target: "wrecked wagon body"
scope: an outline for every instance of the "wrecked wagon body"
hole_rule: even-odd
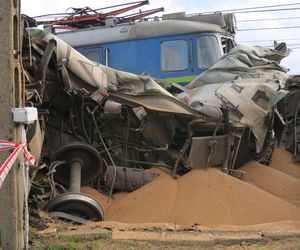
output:
[[[220,167],[228,174],[234,174],[242,164],[251,159],[267,163],[271,155],[276,139],[280,137],[283,125],[280,115],[276,110],[276,105],[287,93],[283,88],[287,76],[286,70],[278,64],[287,53],[259,47],[236,46],[230,53],[223,56],[219,62],[198,77],[181,93],[176,96],[172,95],[151,78],[120,71],[92,62],[54,35],[37,29],[28,29],[29,39],[24,38],[23,63],[26,77],[27,103],[39,108],[40,122],[28,127],[28,131],[34,131],[30,144],[40,159],[39,169],[46,174],[43,178],[32,179],[32,194],[33,200],[49,201],[47,209],[52,212],[61,212],[59,216],[79,221],[83,218],[88,219],[103,219],[102,207],[93,198],[80,193],[80,185],[91,183],[111,195],[114,190],[132,191],[153,180],[156,176],[144,170],[153,166],[158,166],[174,177],[184,174],[193,168],[204,168],[210,166]],[[71,192],[65,193],[67,187]]]

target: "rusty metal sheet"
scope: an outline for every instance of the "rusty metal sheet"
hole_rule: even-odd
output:
[[[200,168],[208,166],[217,166],[222,165],[225,160],[228,146],[227,145],[227,135],[219,135],[221,136],[192,137],[192,143],[190,151],[188,160],[189,164],[192,168]]]

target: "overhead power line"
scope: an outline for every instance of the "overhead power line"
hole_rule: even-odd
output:
[[[285,29],[295,29],[300,28],[300,26],[287,26],[283,27],[273,27],[257,28],[250,28],[242,29],[238,29],[238,31],[253,31],[266,30],[270,30]]]
[[[289,41],[296,40],[300,40],[300,38],[281,38],[279,39],[280,38],[276,39],[262,40],[254,40],[242,41],[238,41],[244,43],[260,42],[273,42],[274,40],[279,41]]]
[[[297,46],[297,47],[300,46],[300,43],[290,43],[292,44],[287,44],[287,46],[289,49],[294,47]],[[269,48],[274,47],[274,44],[267,45],[257,44],[253,46],[257,46],[268,47]],[[241,42],[238,43],[241,44]]]
[[[233,12],[247,10],[252,10],[268,8],[282,7],[287,6],[291,6],[300,5],[300,3],[291,3],[287,4],[271,5],[266,6],[262,6],[250,7],[245,8],[229,9],[224,10],[212,11],[202,12],[202,14],[214,13],[217,12]]]
[[[246,11],[248,10],[242,11],[235,11],[234,13],[238,14],[245,13],[252,13],[265,12],[269,12],[284,11],[288,11],[299,10],[300,8],[298,7],[296,8],[286,8],[274,9],[258,10],[252,10]]]
[[[260,46],[261,47],[274,49],[274,45],[266,45],[268,46],[264,45],[260,45],[258,44],[254,46]],[[293,47],[287,46],[287,48],[291,50],[295,50],[300,49],[300,46]],[[240,44],[242,43],[237,43]]]
[[[238,20],[236,21],[240,23],[243,22],[250,22],[263,21],[267,21],[282,20],[286,20],[295,19],[299,19],[300,17],[284,17],[282,18],[276,18],[260,19],[256,19],[242,20]]]
[[[287,43],[287,45],[289,48],[294,46],[300,46],[300,43],[293,43],[293,44],[289,44]],[[274,46],[274,44],[273,45],[270,45],[271,47]],[[265,46],[265,45],[264,46]],[[269,46],[269,45],[268,45]]]

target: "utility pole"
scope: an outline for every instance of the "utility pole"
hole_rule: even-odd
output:
[[[20,0],[1,0],[0,17],[0,103],[0,139],[15,142],[20,142],[21,130],[13,123],[11,111],[12,107],[19,107],[23,106],[21,97],[22,91],[21,83],[20,56],[20,46],[19,42],[20,24]],[[22,172],[17,163],[15,163],[3,184],[0,193],[0,249],[9,250],[24,249],[23,219],[23,203]],[[0,165],[9,157],[9,151],[0,152]]]

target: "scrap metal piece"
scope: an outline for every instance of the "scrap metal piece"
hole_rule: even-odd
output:
[[[252,128],[258,124],[268,113],[275,104],[287,94],[287,92],[283,90],[276,91],[269,85],[262,83],[254,83],[256,82],[248,83],[238,83],[236,82],[232,84],[223,84],[216,90],[216,94],[222,101],[224,105],[228,107],[232,115],[231,119],[246,125]]]
[[[69,192],[57,196],[52,200],[48,203],[46,209],[50,212],[61,212],[76,216],[88,220],[100,220],[100,221],[104,219],[104,214],[103,210],[101,206],[95,199],[88,195],[80,193],[73,193]]]
[[[116,167],[112,166],[108,166],[105,178],[105,185],[111,188],[113,184],[113,189],[115,190],[131,192],[137,189],[138,189],[154,180],[158,175],[158,174],[150,172],[151,171],[145,171],[144,169],[132,168],[117,166]],[[115,181],[114,179],[115,176]]]
[[[217,135],[219,136],[192,137],[192,142],[188,160],[191,168],[199,168],[206,167],[208,163],[209,158],[209,166],[218,166],[223,164],[226,158],[228,145],[227,140],[227,135]]]
[[[27,134],[29,134],[31,128],[31,134],[29,142],[29,147],[36,160],[36,164],[38,164],[40,157],[42,149],[44,137],[44,132],[38,120],[32,124],[28,126]]]
[[[90,221],[79,217],[77,216],[62,212],[51,212],[48,214],[52,217],[59,219],[61,218],[62,219],[70,220],[70,221],[81,224],[85,224],[83,225],[90,223]]]
[[[284,132],[283,136],[279,142],[283,145],[286,149],[294,154],[294,159],[297,163],[300,157],[299,156],[300,149],[299,144],[300,139],[299,126],[299,114],[300,82],[300,75],[296,75],[290,77],[287,81],[285,87],[289,92],[277,105],[279,113],[283,116],[283,119],[286,125],[286,128]],[[275,122],[276,125],[276,119]],[[278,140],[277,136],[276,137]]]
[[[279,112],[275,109],[274,116],[274,127],[273,125],[274,132],[276,139],[279,143],[282,141],[284,134],[287,128],[287,126],[283,119],[283,118]]]
[[[234,142],[235,146],[230,165],[229,169],[229,173],[232,174],[234,170],[238,169],[239,168],[245,164],[250,159],[249,150],[249,145],[251,133],[251,130],[247,127],[240,127],[234,134]]]
[[[175,178],[176,178],[176,174],[179,166],[179,164],[183,159],[185,155],[191,144],[191,138],[189,137],[185,142],[181,150],[180,149],[180,153],[176,160],[172,173],[172,177]]]
[[[50,60],[52,56],[56,49],[56,42],[54,39],[50,39],[48,42],[47,46],[43,55],[41,62],[38,66],[36,70],[36,78],[35,82],[42,81],[42,86],[40,94],[43,97],[45,86],[46,75],[47,69],[49,65]]]
[[[121,105],[121,103],[110,100],[108,100],[105,102],[104,109],[104,114],[108,115],[113,114],[121,114],[122,103]]]
[[[147,114],[147,113],[143,107],[144,106],[140,106],[140,107],[133,108],[133,111],[138,119],[140,120],[144,119],[144,118]]]
[[[230,119],[250,127],[256,139],[256,152],[259,153],[263,150],[263,148],[266,137],[268,127],[265,121],[269,113],[272,113],[272,109],[276,103],[285,96],[287,92],[283,90],[276,90],[270,85],[262,83],[256,83],[254,82],[250,83],[236,82],[232,84],[224,84],[219,87],[216,91],[216,95],[221,99],[223,103],[228,109],[230,113]]]

